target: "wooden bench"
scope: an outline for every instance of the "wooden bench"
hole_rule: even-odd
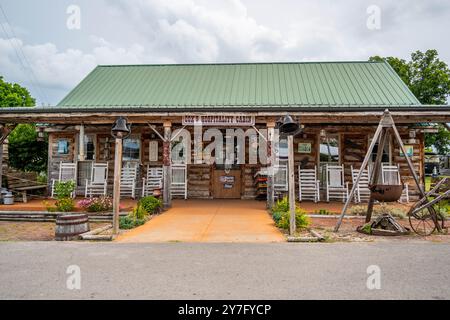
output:
[[[22,199],[25,204],[28,200],[27,197],[27,192],[35,190],[46,189],[48,185],[39,184],[37,181],[37,174],[33,172],[22,172],[9,170],[5,175],[7,184],[7,189],[14,192],[18,193],[22,195]]]

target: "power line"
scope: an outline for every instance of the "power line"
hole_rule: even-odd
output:
[[[1,4],[0,5],[0,9],[2,12],[6,22],[8,24],[12,37],[9,36],[8,33],[2,23],[2,27],[3,31],[14,50],[19,61],[26,75],[29,76],[30,84],[31,84],[33,88],[40,97],[42,102],[46,101],[48,104],[49,100],[45,92],[42,88],[39,83],[32,67],[23,51],[22,47],[18,44],[16,49],[12,40],[13,39],[17,41],[17,38],[9,20]],[[31,75],[30,77],[27,72],[27,68],[25,65],[24,60],[28,66]],[[20,57],[19,50],[22,55],[23,59]]]

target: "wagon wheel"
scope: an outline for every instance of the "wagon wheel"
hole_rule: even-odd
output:
[[[409,222],[411,227],[416,234],[423,236],[427,236],[431,234],[435,231],[436,227],[435,219],[439,219],[433,206],[425,208],[414,213],[409,215]]]

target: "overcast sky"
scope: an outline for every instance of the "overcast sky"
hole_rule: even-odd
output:
[[[98,64],[181,63],[225,62],[357,60],[367,60],[371,55],[394,56],[408,59],[411,52],[416,50],[437,49],[442,59],[450,64],[450,42],[447,37],[450,27],[450,0],[418,1],[408,0],[382,1],[348,0],[344,1],[328,0],[305,1],[293,0],[264,1],[260,0],[93,0],[0,0],[5,16],[0,10],[0,73],[8,82],[17,82],[29,88],[39,103],[55,105],[84,77]],[[74,4],[80,11],[79,29],[75,11],[66,12]]]

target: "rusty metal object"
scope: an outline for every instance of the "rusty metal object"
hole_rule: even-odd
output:
[[[357,227],[357,231],[361,233],[378,236],[395,236],[406,235],[410,233],[409,229],[401,225],[389,214],[385,213],[376,218],[373,222],[370,222],[362,226]]]
[[[375,200],[377,200],[381,202],[394,202],[399,200],[402,194],[403,189],[403,185],[402,184],[398,185],[389,185],[378,184],[369,186],[371,193],[371,197]]]

